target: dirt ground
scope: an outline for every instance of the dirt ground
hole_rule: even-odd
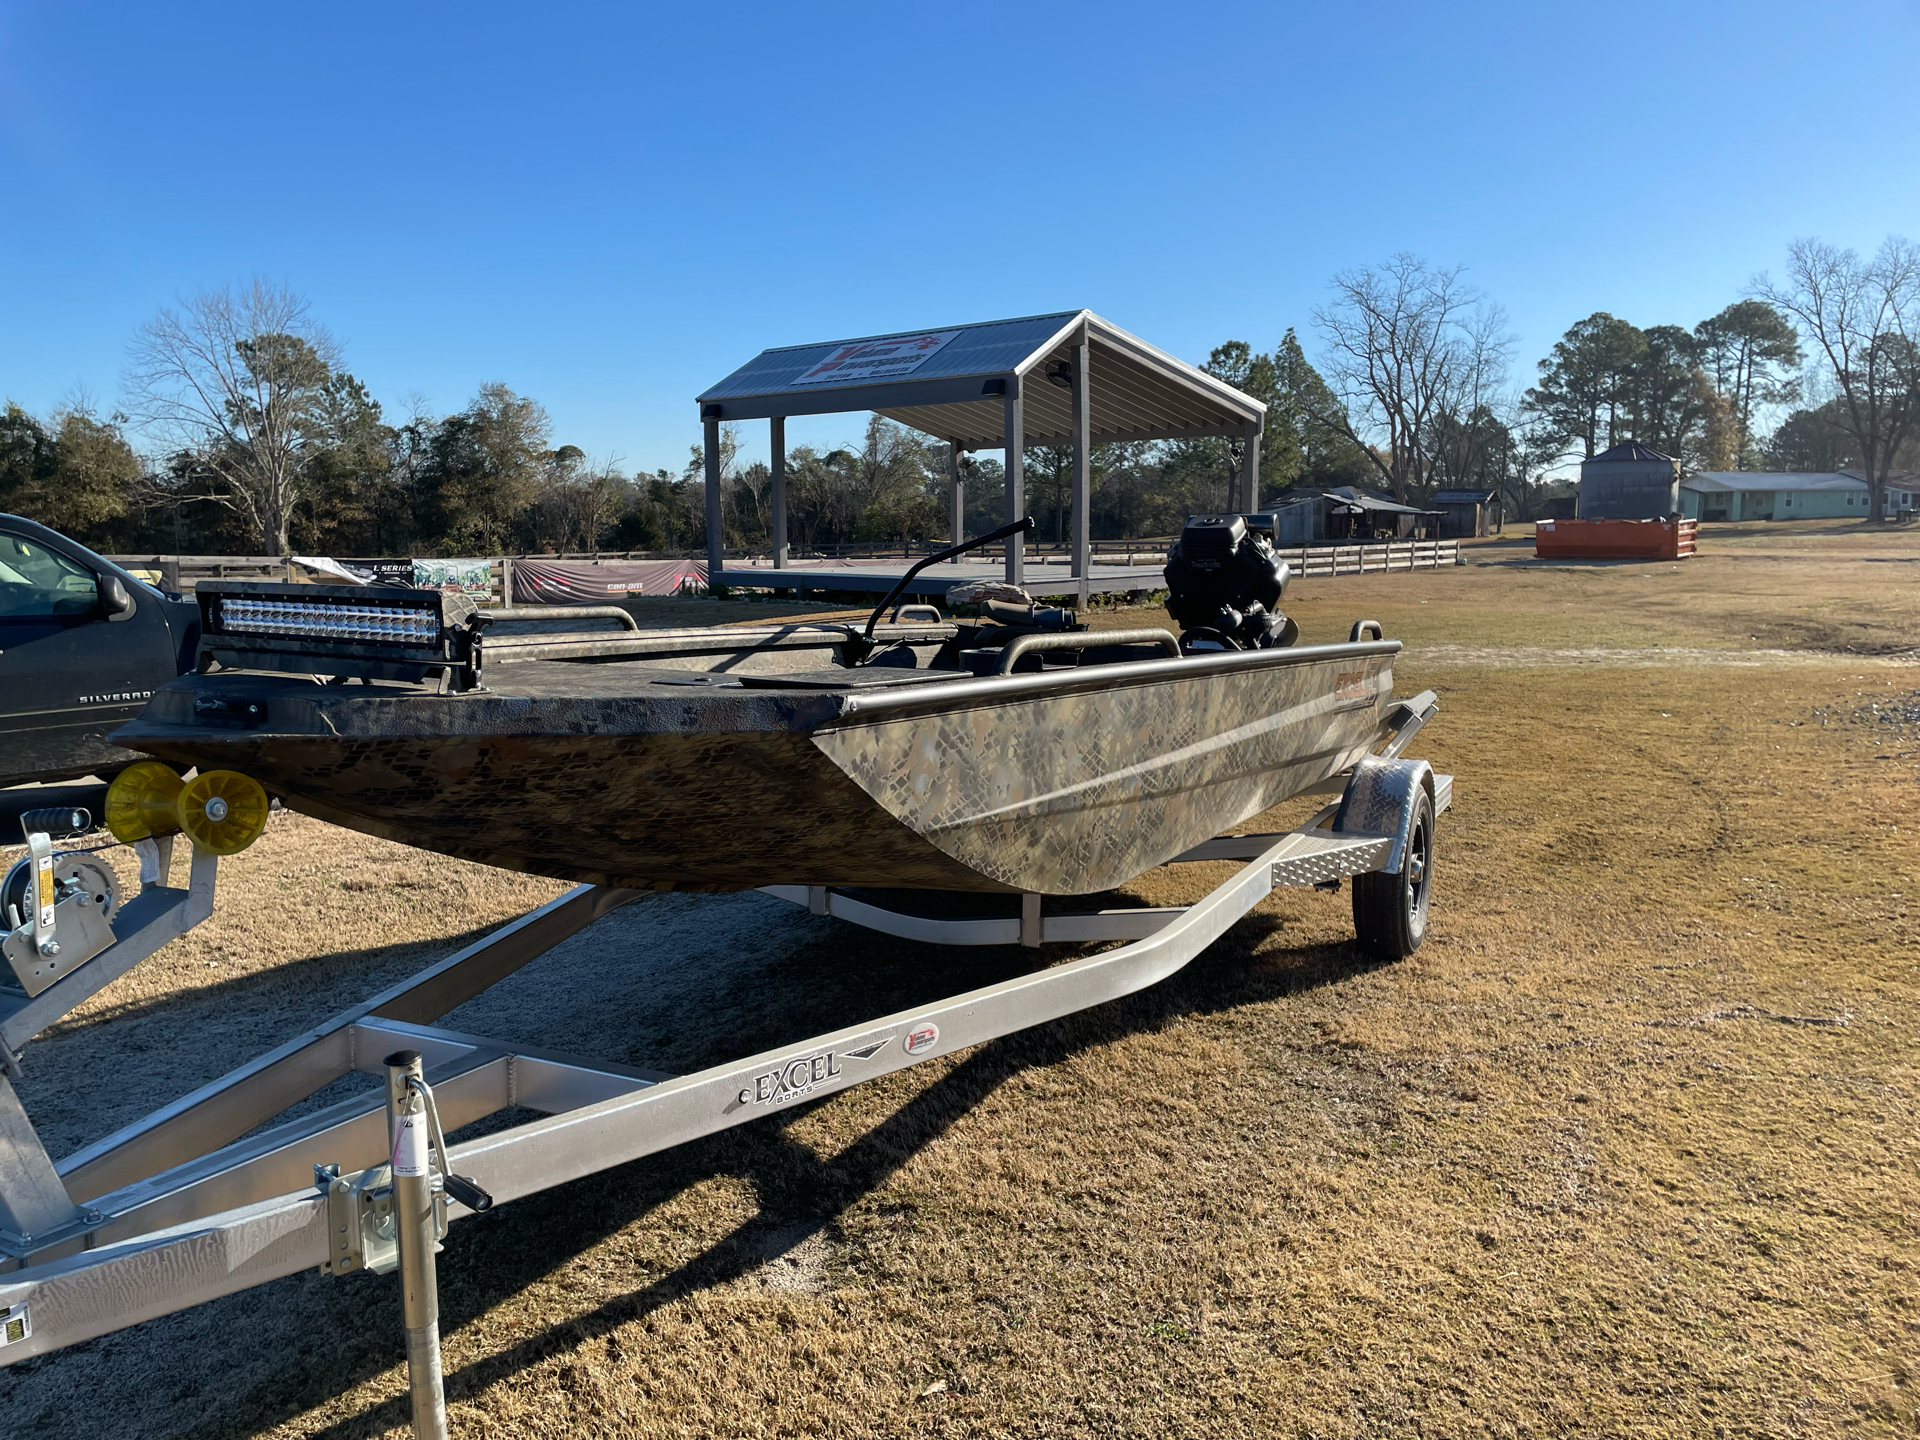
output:
[[[1920,1144],[1914,1132],[1920,993],[1920,530],[1821,524],[1706,527],[1701,556],[1678,564],[1535,566],[1524,541],[1485,542],[1456,570],[1302,583],[1288,599],[1309,641],[1339,638],[1363,615],[1406,642],[1396,688],[1438,690],[1443,708],[1415,748],[1458,779],[1440,835],[1433,931],[1411,960],[1379,966],[1354,950],[1346,896],[1278,892],[1184,972],[1151,991],[460,1223],[440,1260],[448,1388],[457,1436],[1762,1436],[1911,1435],[1920,1423]],[[390,846],[289,815],[225,871],[216,917],[27,1049],[25,1104],[63,1151],[238,1063],[560,888]],[[1020,970],[1025,954],[913,948],[749,896],[661,896],[632,905],[447,1023],[679,1071]],[[392,1280],[304,1275],[0,1372],[0,1433],[48,1436],[362,1437],[406,1434],[402,1341]],[[1154,871],[1129,889],[1156,904],[1198,897],[1231,867]],[[1137,610],[1101,612],[1099,624],[1153,623]]]

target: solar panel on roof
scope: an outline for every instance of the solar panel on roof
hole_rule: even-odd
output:
[[[697,397],[700,403],[848,385],[911,379],[915,381],[973,375],[1003,374],[1014,370],[1082,312],[1068,311],[1038,316],[766,349]],[[920,350],[919,362],[903,369],[877,369],[864,374],[844,362],[852,355],[901,358],[901,350],[941,336],[940,343]]]

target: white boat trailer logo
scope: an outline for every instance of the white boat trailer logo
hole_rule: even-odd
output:
[[[781,1105],[803,1098],[812,1093],[815,1087],[842,1074],[839,1058],[832,1050],[817,1055],[800,1057],[756,1077],[751,1087],[743,1088],[737,1098],[738,1105]]]

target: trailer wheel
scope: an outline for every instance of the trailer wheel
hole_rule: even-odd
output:
[[[1433,872],[1435,815],[1431,798],[1423,785],[1417,790],[1402,868],[1398,873],[1368,873],[1353,877],[1352,900],[1357,939],[1364,948],[1387,960],[1399,960],[1409,955],[1421,945],[1427,926]]]

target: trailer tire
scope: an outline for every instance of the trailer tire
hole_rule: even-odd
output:
[[[1421,945],[1426,931],[1431,894],[1435,845],[1435,814],[1431,797],[1423,784],[1416,792],[1401,869],[1396,873],[1371,872],[1353,877],[1352,900],[1357,939],[1363,948],[1386,960],[1404,959]]]

